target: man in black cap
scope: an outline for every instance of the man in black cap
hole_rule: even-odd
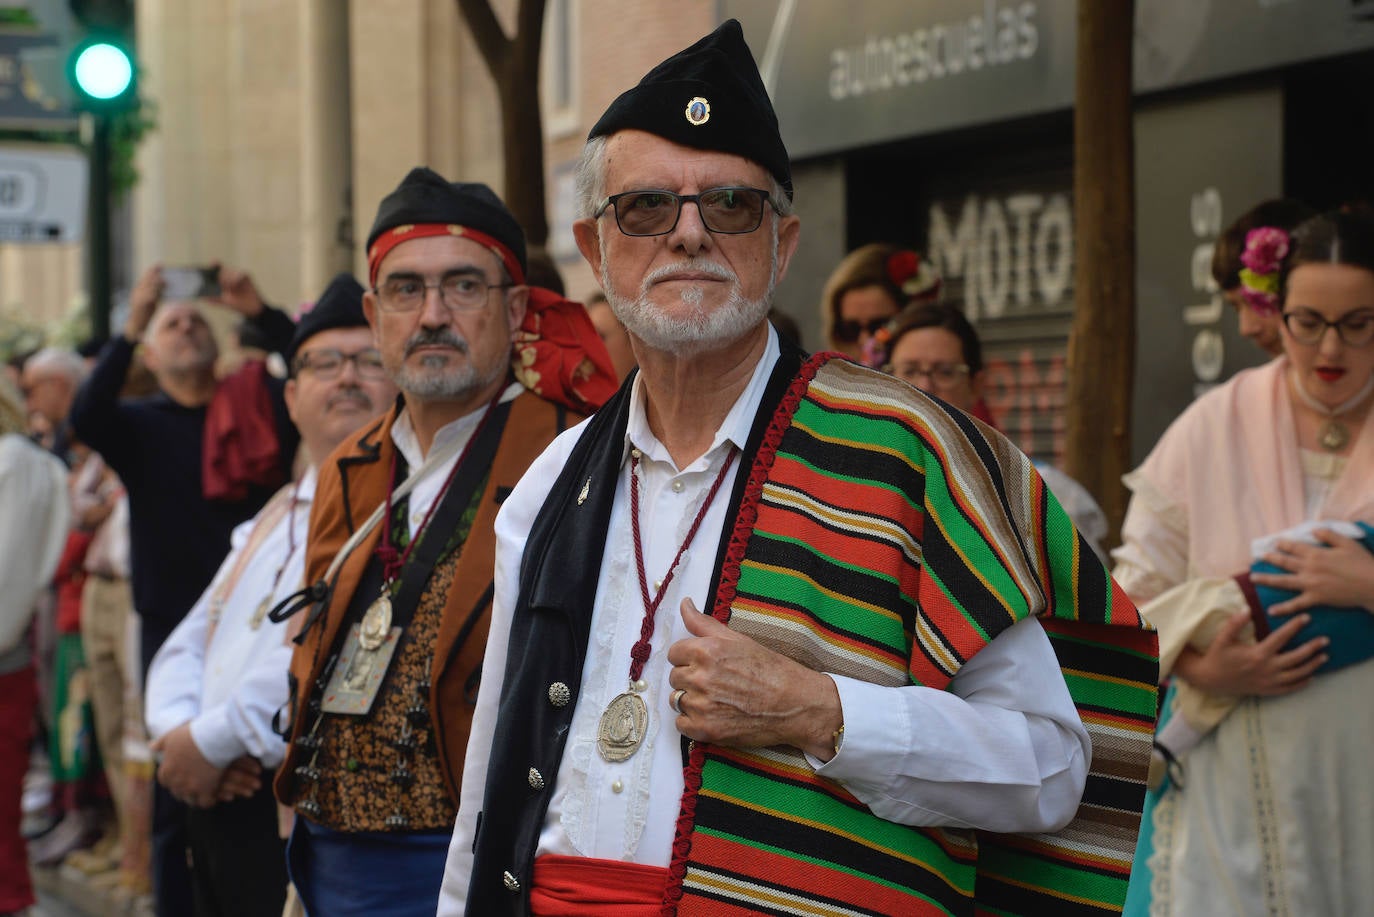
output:
[[[253,519],[235,529],[231,550],[208,588],[159,649],[150,667],[145,694],[145,714],[153,749],[160,757],[157,780],[188,807],[187,827],[196,915],[280,915],[288,883],[275,803],[264,775],[279,765],[286,747],[272,728],[272,716],[287,700],[286,672],[292,655],[285,626],[268,620],[267,610],[301,587],[307,527],[315,490],[318,463],[364,423],[378,416],[394,399],[397,391],[385,372],[362,309],[363,287],[349,274],[339,274],[300,320],[285,354],[291,374],[284,391],[286,404],[310,461],[301,479],[282,488]]]
[[[573,330],[566,340],[600,344],[580,307],[525,285],[525,236],[513,216],[485,184],[449,182],[428,169],[416,168],[382,202],[367,242],[370,277],[363,303],[384,367],[403,395],[381,421],[352,437],[322,466],[307,555],[308,609],[292,664],[291,745],[277,779],[278,798],[297,812],[288,857],[291,875],[309,914],[433,915],[452,823],[486,633],[493,560],[492,526],[498,506],[535,456],[561,431],[613,391],[608,359],[542,340],[539,332],[557,326]]]
[[[736,21],[660,65],[613,103],[591,132],[580,172],[577,241],[631,337],[640,372],[588,423],[562,437],[534,463],[497,518],[497,578],[491,630],[439,913],[576,915],[686,913],[970,913],[979,905],[1011,913],[1056,912],[1063,890],[1037,890],[1090,861],[1077,900],[1124,891],[1154,713],[1154,638],[1087,549],[1026,458],[995,432],[901,382],[828,354],[809,358],[780,340],[766,320],[773,291],[797,248],[790,170],[777,120]],[[1089,710],[1113,741],[1095,749],[1078,709]],[[1047,633],[1053,632],[1076,670],[1072,696]],[[982,832],[1053,832],[1074,822],[1068,841]],[[1102,769],[1080,811],[1090,760]]]

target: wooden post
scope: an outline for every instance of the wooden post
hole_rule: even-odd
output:
[[[1065,470],[1097,498],[1109,520],[1109,543],[1117,541],[1128,498],[1120,477],[1131,468],[1131,425],[1135,335],[1135,230],[1132,83],[1133,0],[1079,0],[1077,8],[1074,186],[1076,219],[1075,312],[1068,350]]]

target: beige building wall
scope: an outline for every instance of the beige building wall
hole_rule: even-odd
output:
[[[33,328],[52,327],[86,305],[84,247],[79,243],[26,244],[0,243],[0,320],[8,319]]]
[[[568,22],[573,41],[572,70],[574,109],[570,112],[550,111],[550,81],[557,78],[549,66],[553,36],[545,35],[544,99],[545,143],[551,251],[557,261],[571,297],[579,300],[600,285],[573,245],[570,228],[571,218],[572,172],[591,127],[614,99],[633,85],[652,67],[713,29],[718,24],[715,0],[678,0],[674,2],[624,2],[620,0],[565,0],[569,11]],[[545,21],[553,21],[553,9],[560,0],[550,0]]]
[[[494,84],[452,0],[138,0],[137,23],[142,93],[155,104],[157,125],[138,150],[139,183],[132,195],[134,277],[150,264],[202,264],[217,260],[250,270],[267,300],[291,310],[315,296],[339,269],[365,276],[364,243],[378,202],[415,165],[428,165],[452,180],[481,180],[503,191],[500,115]],[[547,0],[543,85],[550,244],[572,295],[582,297],[598,285],[571,242],[571,174],[588,130],[609,103],[655,64],[714,27],[718,8],[714,0],[656,3],[625,0]],[[78,246],[66,251],[0,251],[0,309],[19,303],[51,322],[83,294],[85,261]],[[496,0],[497,16],[511,29],[515,0]]]

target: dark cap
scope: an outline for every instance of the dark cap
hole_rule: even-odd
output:
[[[790,161],[781,137],[775,112],[738,21],[731,18],[701,40],[655,67],[634,87],[619,96],[591,129],[588,140],[629,129],[646,131],[687,147],[736,154],[764,166],[792,198]]]
[[[301,315],[294,334],[285,355],[288,367],[292,364],[298,351],[309,338],[321,332],[332,329],[368,326],[361,304],[365,288],[349,273],[340,273],[334,277],[312,307]]]
[[[369,262],[373,271],[379,258],[374,258],[374,245],[383,233],[397,227],[419,224],[451,224],[469,228],[490,237],[510,251],[524,276],[527,264],[524,232],[512,213],[487,185],[475,182],[449,182],[427,167],[416,167],[409,172],[395,190],[382,199],[366,244]]]

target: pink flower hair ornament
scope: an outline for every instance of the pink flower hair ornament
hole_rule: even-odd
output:
[[[1239,272],[1241,298],[1258,315],[1273,315],[1279,313],[1279,273],[1282,262],[1290,250],[1290,236],[1285,230],[1274,227],[1258,227],[1249,231],[1240,258],[1244,266]]]

